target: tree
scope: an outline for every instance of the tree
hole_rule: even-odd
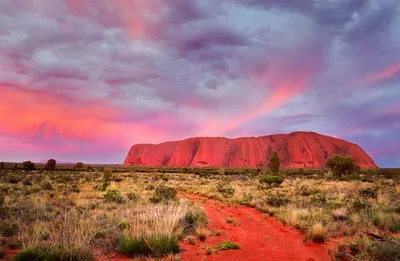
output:
[[[45,170],[50,171],[54,171],[56,166],[56,160],[52,159],[49,159],[46,164],[45,166]]]
[[[344,174],[348,174],[354,172],[358,167],[351,156],[345,155],[334,155],[331,157],[327,159],[326,166],[327,168],[331,169],[334,175],[340,177]]]
[[[77,162],[75,166],[75,169],[82,169],[84,164],[81,162]]]
[[[275,150],[272,154],[269,164],[269,168],[271,172],[275,175],[277,175],[279,174],[280,166],[280,161],[278,153]]]
[[[35,166],[33,162],[29,161],[25,161],[24,163],[23,161],[23,166],[25,170],[29,170],[30,171],[35,169]]]

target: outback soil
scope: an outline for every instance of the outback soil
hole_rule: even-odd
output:
[[[321,244],[317,244],[312,242],[304,243],[302,234],[298,231],[282,224],[274,218],[266,216],[255,209],[243,206],[230,206],[226,203],[218,201],[194,196],[190,198],[194,200],[205,200],[204,206],[209,219],[209,230],[217,230],[221,232],[220,236],[213,235],[208,237],[204,242],[200,242],[197,238],[194,246],[186,240],[181,245],[182,252],[181,254],[183,261],[200,261],[204,260],[211,261],[215,260],[222,261],[270,261],[277,260],[282,261],[286,260],[313,261],[321,261],[329,260],[327,245]],[[236,243],[242,248],[239,250],[234,250],[220,251],[210,255],[206,255],[206,246],[214,246],[225,241],[231,241]],[[233,224],[229,224],[226,220],[231,216],[233,220]]]

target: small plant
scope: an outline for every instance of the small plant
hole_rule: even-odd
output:
[[[45,170],[50,171],[54,171],[56,166],[56,160],[52,159],[49,159],[46,164],[45,166]]]
[[[29,161],[25,161],[24,163],[23,161],[23,166],[25,170],[31,171],[35,169],[35,164],[33,162]]]
[[[155,236],[133,238],[133,239],[122,238],[119,243],[119,250],[124,254],[130,257],[145,256],[155,256],[159,257],[168,255],[172,253],[178,253],[180,248],[179,247],[179,242],[177,238],[173,236],[161,235]]]
[[[278,191],[272,190],[274,191],[268,191],[267,193],[267,197],[268,198],[264,199],[268,205],[276,207],[279,207],[287,204],[291,201],[290,200],[284,193]]]
[[[361,200],[357,198],[352,201],[350,207],[353,212],[361,212],[363,210],[367,210],[371,209],[372,206],[371,203],[366,200]]]
[[[240,246],[237,244],[233,242],[229,241],[224,241],[226,242],[223,242],[217,245],[216,248],[219,250],[236,250],[240,249]]]
[[[323,225],[320,223],[316,223],[318,224],[315,224],[309,229],[307,233],[307,237],[308,239],[312,239],[315,242],[323,242],[325,241],[327,236],[327,232]]]
[[[235,191],[235,189],[231,186],[228,184],[219,184],[217,187],[217,191],[222,194],[225,198],[229,198],[232,197]]]
[[[128,221],[121,221],[118,226],[119,229],[122,230],[129,228],[130,228],[130,225]]]
[[[5,165],[4,162],[0,162],[0,169],[5,169]]]
[[[23,185],[27,186],[31,186],[32,184],[31,180],[30,180],[27,178],[25,178],[22,183],[23,183]]]
[[[126,195],[128,200],[128,201],[135,202],[139,201],[140,197],[140,195],[136,193],[132,192],[131,192]]]
[[[18,226],[16,224],[8,223],[4,223],[1,227],[0,229],[1,235],[7,237],[11,237],[17,234],[18,230]]]
[[[82,169],[84,165],[82,162],[77,162],[74,167],[76,169]]]
[[[43,183],[42,181],[41,188],[44,190],[53,190],[53,188],[52,184],[48,181],[44,181]]]
[[[111,189],[110,190],[106,190],[108,191],[104,194],[104,198],[105,202],[114,203],[122,203],[123,201],[123,196],[119,189]]]
[[[158,203],[164,201],[168,201],[176,199],[177,192],[175,188],[164,186],[166,185],[161,185],[157,187],[154,194],[150,199],[150,201],[154,203]]]
[[[210,233],[207,229],[203,227],[200,227],[196,229],[196,234],[200,241],[205,241],[207,237],[208,237]]]
[[[231,224],[235,223],[234,222],[234,220],[232,216],[230,216],[226,219],[226,223]]]
[[[283,177],[279,176],[264,176],[259,179],[260,184],[261,183],[264,184],[268,184],[269,186],[274,185],[280,185],[284,181]]]
[[[359,193],[360,195],[361,196],[366,199],[370,198],[375,199],[379,198],[378,197],[378,189],[376,188],[363,188],[365,189],[360,189]]]

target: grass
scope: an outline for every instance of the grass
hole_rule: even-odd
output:
[[[237,244],[233,242],[229,241],[224,241],[226,242],[223,242],[217,245],[216,248],[219,250],[236,250],[240,249],[240,246]]]
[[[198,227],[195,231],[196,234],[200,241],[205,241],[208,236],[210,235],[210,231],[203,227]]]
[[[120,248],[125,240],[126,246],[142,244],[143,249],[147,246],[147,254],[131,254],[135,256],[150,255],[156,257],[176,251],[176,243],[190,235],[203,238],[201,230],[207,227],[208,220],[203,209],[197,205],[179,201],[177,191],[184,191],[189,194],[193,193],[229,202],[233,206],[240,204],[253,207],[269,216],[274,216],[287,225],[301,230],[309,240],[322,241],[332,237],[342,237],[357,238],[366,233],[397,233],[400,229],[400,207],[398,207],[400,188],[400,172],[396,170],[365,170],[337,181],[325,170],[289,170],[282,172],[283,182],[259,182],[266,170],[261,169],[223,168],[224,175],[220,175],[221,168],[159,168],[123,167],[100,165],[76,169],[67,165],[57,165],[56,170],[50,173],[44,172],[41,164],[36,164],[35,170],[25,171],[20,163],[15,169],[13,164],[5,163],[5,169],[0,169],[0,224],[17,225],[12,228],[0,228],[3,236],[1,245],[19,247],[23,250],[38,250],[45,252],[77,253],[83,256],[91,256],[95,248],[108,253]],[[365,255],[376,252],[388,246],[370,244],[360,245],[359,251]],[[107,191],[102,191],[104,172],[112,172],[111,178],[107,182]],[[228,216],[225,222],[234,224],[235,220]],[[119,191],[111,193],[105,197],[109,190]],[[211,231],[212,235],[221,234]],[[389,245],[390,249],[397,247]]]

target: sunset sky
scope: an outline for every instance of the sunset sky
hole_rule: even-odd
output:
[[[400,167],[400,0],[394,0],[111,0],[0,0],[0,161],[41,161],[51,158],[68,162],[82,161],[86,163],[122,163],[131,145],[138,143],[154,143],[197,136],[257,136],[301,130],[312,131],[345,139],[358,144],[369,153],[380,167]]]

